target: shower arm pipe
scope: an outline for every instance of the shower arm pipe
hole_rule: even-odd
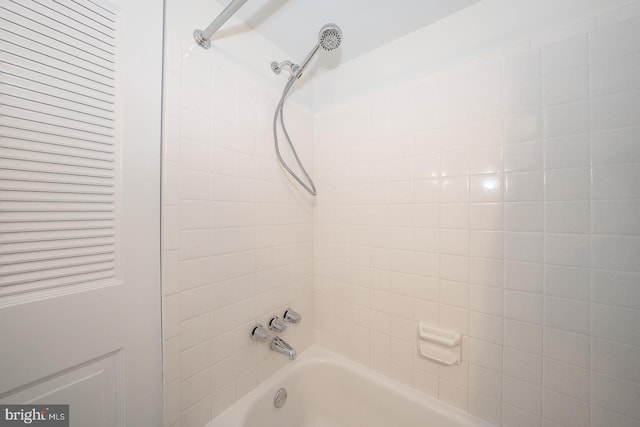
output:
[[[246,0],[233,0],[204,31],[197,29],[193,32],[194,38],[198,45],[205,49],[210,49],[210,39],[215,32],[232,16],[248,1]]]

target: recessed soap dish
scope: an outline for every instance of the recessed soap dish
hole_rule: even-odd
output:
[[[461,360],[461,345],[462,337],[461,333],[442,329],[428,325],[423,323],[419,323],[418,328],[418,349],[421,356],[447,365],[460,364]]]

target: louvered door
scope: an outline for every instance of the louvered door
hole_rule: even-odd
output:
[[[0,0],[0,403],[71,403],[71,426],[160,425],[161,416],[159,237],[159,174],[162,13],[162,0]]]
[[[0,295],[7,301],[19,299],[39,290],[54,294],[74,288],[108,284],[118,279],[115,259],[116,230],[117,119],[116,75],[119,21],[121,17],[116,10],[86,2],[21,1],[7,0],[0,10],[0,122],[2,126],[0,148],[0,201],[2,209],[0,216],[0,274]]]

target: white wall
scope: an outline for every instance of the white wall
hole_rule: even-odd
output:
[[[637,426],[640,422],[640,266],[640,2],[575,23],[571,22],[492,54],[380,90],[345,100],[315,115],[315,164],[319,194],[314,215],[316,342],[345,355],[382,374],[503,426]],[[437,365],[417,356],[415,339],[418,320],[463,332],[463,364],[452,367]],[[348,82],[367,80],[376,71],[356,64],[385,63],[389,58],[383,49],[324,76],[315,93],[329,96]]]
[[[629,3],[629,0],[482,0],[454,14],[403,37],[385,44],[369,54],[363,55],[330,71],[320,69],[316,84],[315,102],[316,110],[321,110],[338,105],[352,97],[366,95],[394,85],[399,82],[425,75],[474,57],[509,46],[518,41],[524,41],[550,28],[556,27],[564,33],[576,31],[584,22],[604,9],[612,9]],[[349,44],[349,34],[345,34],[344,44]],[[384,31],[386,27],[382,23],[379,31]]]
[[[290,326],[282,336],[301,353],[313,343],[314,327],[312,304],[312,204],[282,172],[275,160],[271,130],[272,116],[286,77],[273,75],[269,69],[270,61],[284,59],[282,52],[232,19],[228,24],[234,34],[214,40],[209,51],[196,47],[191,35],[194,28],[206,26],[221,11],[214,1],[167,1],[164,100],[163,183],[163,305],[165,426],[201,427],[289,361],[284,357],[268,350],[267,343],[255,344],[248,335],[256,323],[266,324],[273,315],[281,315],[288,305],[303,314],[303,323]],[[312,89],[299,89],[285,107],[292,136],[304,161],[312,166],[313,115],[304,105],[311,105]]]

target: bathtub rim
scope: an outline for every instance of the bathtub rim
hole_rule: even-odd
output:
[[[296,372],[310,365],[321,363],[343,367],[357,375],[365,377],[376,384],[390,389],[390,391],[418,405],[448,417],[471,427],[496,427],[487,421],[462,410],[432,396],[390,378],[317,344],[314,344],[297,357],[298,358],[278,370],[274,374],[213,419],[203,427],[242,427],[248,412],[242,412],[240,408],[250,408],[260,399],[267,397],[279,387],[279,383],[285,380]]]

